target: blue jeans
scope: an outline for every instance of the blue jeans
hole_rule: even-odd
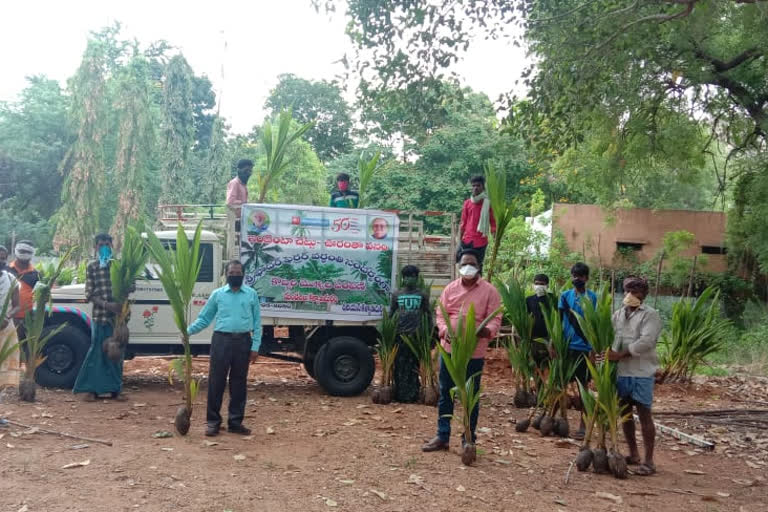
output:
[[[440,395],[438,403],[438,422],[437,437],[444,442],[448,442],[451,434],[451,416],[454,410],[454,401],[450,395],[450,390],[454,387],[454,383],[450,375],[445,366],[441,356],[439,367],[439,381]],[[471,359],[468,365],[468,376],[478,373],[474,380],[474,385],[476,392],[480,387],[480,379],[484,364],[484,359]],[[478,421],[479,411],[479,401],[478,404],[473,410],[470,415],[470,424],[472,441],[475,442],[476,438],[475,434]]]

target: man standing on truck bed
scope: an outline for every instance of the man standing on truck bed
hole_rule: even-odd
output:
[[[227,244],[226,257],[231,259],[236,256],[235,246],[239,244],[242,205],[248,202],[248,196],[247,183],[252,173],[253,163],[250,159],[240,159],[237,165],[237,176],[228,182],[226,197],[228,229],[227,230]]]
[[[197,319],[188,327],[188,334],[193,335],[205,329],[215,318],[216,322],[210,348],[209,369],[209,380],[207,400],[207,423],[206,436],[216,436],[219,432],[222,419],[220,411],[228,374],[229,380],[230,399],[228,413],[228,432],[249,435],[252,431],[241,423],[244,417],[247,394],[247,382],[249,363],[257,360],[262,334],[259,299],[255,290],[249,286],[243,286],[243,264],[237,260],[231,260],[226,266],[227,285],[213,291]]]
[[[122,310],[122,304],[113,302],[110,266],[113,254],[111,234],[102,233],[95,236],[95,246],[97,259],[89,263],[86,269],[85,296],[87,301],[93,303],[91,331],[91,345],[76,379],[73,389],[73,393],[83,393],[83,400],[92,402],[100,395],[109,394],[116,400],[124,401],[128,398],[122,394],[123,358],[116,362],[108,358],[103,348],[104,341],[112,335],[116,314]]]
[[[332,192],[329,206],[339,208],[357,208],[359,203],[359,196],[358,192],[349,189],[350,180],[350,176],[345,173],[338,174],[336,179],[337,183],[337,189]]]
[[[485,190],[485,178],[480,175],[471,178],[471,197],[464,201],[459,229],[461,240],[457,257],[457,263],[460,256],[465,249],[472,249],[477,253],[479,268],[481,271],[488,242],[488,237],[496,231],[496,224],[490,204],[490,200]]]

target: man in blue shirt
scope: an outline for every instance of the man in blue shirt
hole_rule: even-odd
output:
[[[243,286],[243,266],[240,261],[232,260],[226,265],[227,285],[217,289],[211,294],[199,316],[188,328],[188,333],[192,335],[202,331],[216,319],[210,350],[209,367],[209,380],[207,400],[207,423],[206,436],[218,436],[222,419],[220,411],[228,373],[229,381],[230,399],[228,413],[228,432],[246,435],[251,433],[250,429],[242,425],[246,402],[249,363],[257,360],[262,334],[259,299],[257,293],[250,286]]]
[[[564,336],[569,340],[568,359],[577,362],[577,367],[573,378],[586,386],[590,379],[590,375],[586,360],[590,355],[592,348],[581,329],[575,314],[583,315],[583,310],[581,306],[581,302],[585,296],[595,305],[597,301],[595,293],[585,288],[589,279],[590,269],[586,264],[579,262],[571,267],[571,272],[573,288],[561,294],[558,307],[563,320]],[[580,429],[573,435],[573,439],[583,439],[584,435],[583,417],[580,422]]]

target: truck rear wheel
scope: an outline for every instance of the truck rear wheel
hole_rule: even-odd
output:
[[[375,362],[370,349],[366,343],[357,338],[349,336],[339,336],[331,339],[320,349],[315,357],[313,367],[318,383],[332,396],[353,396],[362,393],[370,384],[373,378],[375,370]]]
[[[90,346],[90,337],[82,329],[68,325],[48,341],[43,352],[46,357],[45,361],[37,368],[35,379],[39,386],[68,389],[72,388]],[[43,335],[49,330],[57,326],[44,328]]]

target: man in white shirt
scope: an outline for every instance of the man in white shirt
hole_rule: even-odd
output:
[[[630,452],[626,463],[639,465],[633,472],[637,475],[645,476],[654,474],[656,470],[653,460],[655,433],[655,427],[651,412],[656,371],[658,364],[656,345],[662,329],[662,322],[657,311],[643,303],[648,293],[648,284],[646,280],[638,277],[630,277],[624,280],[623,286],[626,293],[623,302],[624,306],[613,314],[613,322],[615,337],[609,359],[617,362],[617,389],[624,412],[631,413],[634,407],[640,420],[642,434],[645,451],[645,460],[641,463],[636,437],[634,419],[630,416],[623,424],[623,430]]]

